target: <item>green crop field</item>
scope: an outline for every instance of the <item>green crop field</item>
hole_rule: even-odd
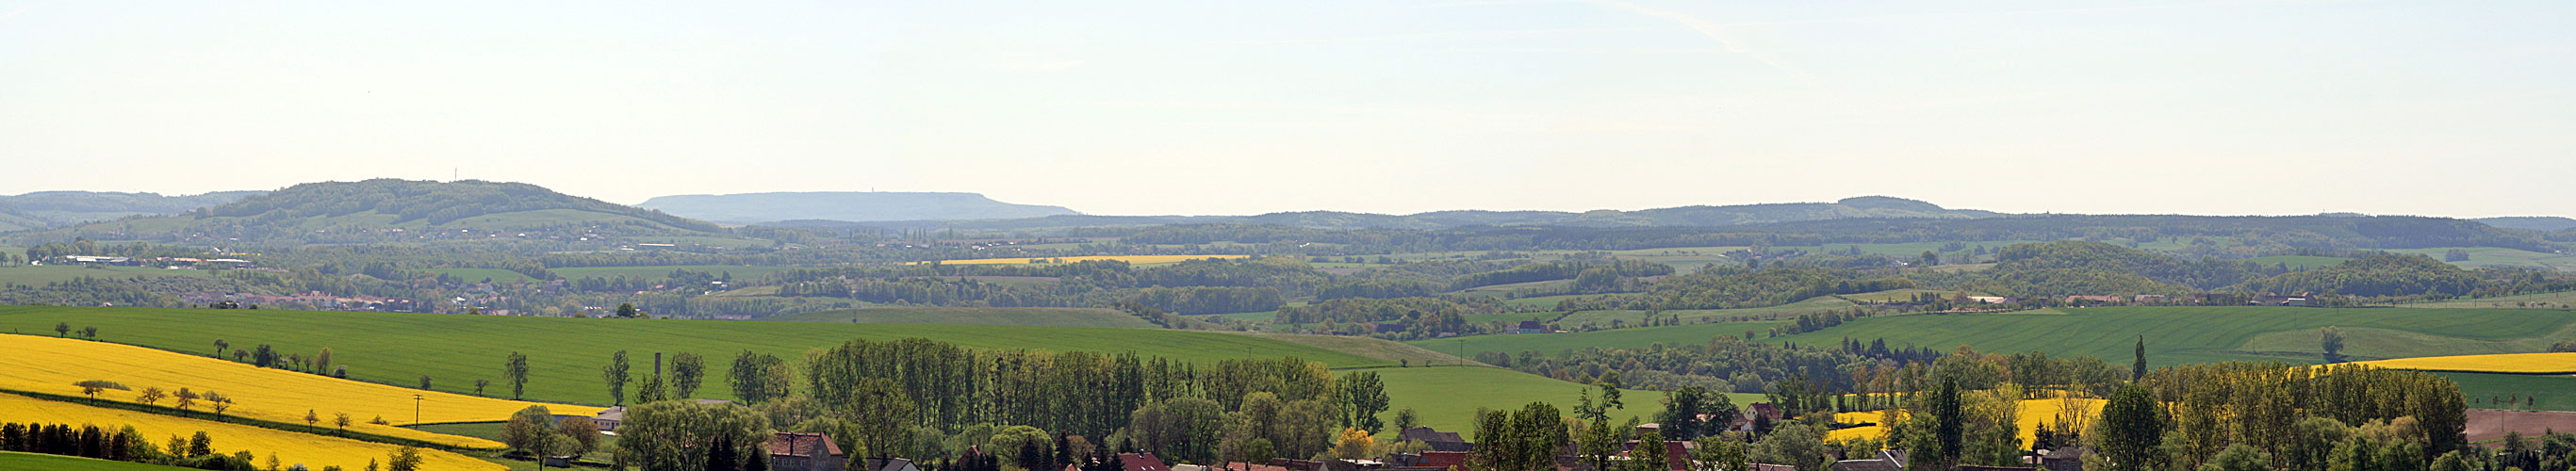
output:
[[[1153,324],[1119,311],[1099,308],[960,308],[938,307],[871,307],[867,308],[824,311],[760,318],[764,321],[821,322],[872,324],[947,324],[1125,328],[1157,328]]]
[[[190,468],[65,456],[12,452],[0,452],[0,470],[88,471],[182,471]]]
[[[1405,343],[1438,352],[1472,359],[1476,354],[1486,352],[1516,353],[1526,351],[1537,351],[1551,354],[1561,351],[1593,347],[1616,348],[1646,347],[1658,343],[1669,345],[1703,344],[1718,336],[1742,336],[1745,331],[1764,331],[1787,322],[1771,322],[1765,321],[1697,324],[1604,330],[1587,332],[1545,334],[1481,335],[1410,341]]]
[[[1965,344],[1985,352],[2045,351],[2053,355],[2090,355],[2118,364],[2125,363],[2138,336],[2145,336],[2150,364],[2165,365],[2244,360],[2319,361],[2313,331],[2330,325],[2345,328],[2348,336],[2345,354],[2359,358],[2385,358],[2452,354],[2446,349],[2479,342],[2530,345],[2538,339],[2564,337],[2571,322],[2576,322],[2576,311],[2508,309],[2338,309],[2267,307],[2104,307],[2045,312],[1902,316],[1862,319],[1824,330],[1772,339],[1807,345],[1831,345],[1843,338],[1870,340],[1883,338],[1891,345],[1913,345],[1946,351]],[[2407,332],[2426,336],[2416,342],[2364,340],[2374,330]],[[2255,352],[2251,348],[2275,348],[2280,350]]]
[[[508,283],[528,282],[534,279],[524,274],[503,269],[469,268],[432,268],[424,271],[453,276],[471,282],[478,282],[482,280],[489,279],[495,282]]]
[[[0,267],[0,285],[9,283],[35,285],[71,280],[83,277],[124,279],[145,276],[211,276],[209,271],[188,269],[176,270],[142,267],[58,265]]]
[[[673,271],[681,269],[716,274],[729,273],[733,278],[740,279],[758,278],[772,273],[803,267],[785,266],[737,266],[715,265],[684,265],[678,266],[587,267],[557,268],[549,270],[566,279],[589,278],[613,278],[621,276],[637,279],[652,280],[666,280]]]
[[[2576,410],[2576,377],[2561,375],[2534,375],[2455,373],[2435,373],[2458,383],[2469,408],[2486,409],[2541,410],[2564,411]]]
[[[2274,265],[2284,265],[2293,270],[2304,270],[2334,266],[2352,259],[2337,257],[2307,256],[2269,256],[2247,259],[2243,261],[2269,266]]]
[[[1377,372],[1387,385],[1387,394],[1397,404],[1384,418],[1392,420],[1394,410],[1412,406],[1426,425],[1442,431],[1457,432],[1474,442],[1472,418],[1478,407],[1515,411],[1522,405],[1542,401],[1556,405],[1568,417],[1586,386],[1498,368],[1479,366],[1475,367],[1379,368],[1365,370]],[[1623,390],[1622,401],[1626,407],[1612,412],[1612,422],[1623,422],[1629,417],[1637,417],[1644,422],[1655,422],[1662,409],[1660,391]],[[1726,393],[1731,402],[1740,408],[1755,402],[1767,402],[1760,394]]]
[[[2434,308],[2530,308],[2567,309],[2576,306],[2576,291],[2544,293],[2486,298],[2467,298],[2419,303],[2406,304],[2405,307]]]
[[[981,349],[1031,349],[1057,351],[1132,351],[1142,355],[1211,362],[1224,359],[1292,356],[1322,362],[1331,367],[1353,367],[1395,363],[1283,341],[1210,332],[1056,327],[586,319],[450,315],[438,314],[8,306],[0,307],[0,330],[46,335],[57,322],[100,327],[100,340],[196,354],[211,353],[214,339],[225,339],[240,349],[265,344],[291,352],[309,353],[331,346],[336,364],[347,365],[352,379],[409,386],[426,373],[437,390],[471,393],[474,379],[499,380],[504,357],[513,350],[527,354],[532,368],[527,398],[575,403],[606,403],[598,372],[612,352],[623,349],[649,362],[651,352],[694,352],[709,358],[708,378],[721,378],[733,355],[746,349],[798,360],[807,349],[836,346],[850,339],[891,340],[916,336]],[[716,399],[730,396],[720,380],[699,395]]]

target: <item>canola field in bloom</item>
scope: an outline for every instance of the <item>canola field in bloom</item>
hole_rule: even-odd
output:
[[[2382,368],[2433,371],[2525,374],[2553,374],[2576,373],[2576,352],[2562,353],[2531,353],[2424,357],[2358,362],[2357,363]]]
[[[1031,264],[1031,260],[1038,260],[1042,263],[1072,263],[1086,261],[1104,261],[1111,260],[1122,261],[1132,264],[1146,264],[1169,263],[1202,259],[1248,259],[1249,255],[1131,255],[1129,256],[1097,256],[997,258],[935,261],[937,263],[947,265],[1004,264]],[[933,262],[908,262],[907,265],[931,264]]]
[[[312,435],[234,424],[45,400],[12,394],[0,394],[0,417],[10,421],[97,425],[110,431],[131,425],[157,447],[166,445],[169,436],[189,437],[200,431],[207,433],[216,453],[229,454],[246,449],[256,455],[255,465],[264,465],[272,453],[283,465],[303,464],[310,470],[334,465],[349,470],[364,469],[370,459],[382,464],[398,446],[318,435]],[[507,470],[506,466],[445,451],[421,449],[422,469],[446,471]]]
[[[414,422],[416,402],[418,419],[424,423],[499,421],[530,405],[543,405],[556,414],[595,414],[601,407],[535,403],[422,390],[334,378],[122,344],[26,335],[0,335],[0,361],[0,389],[72,396],[84,395],[77,382],[97,379],[120,383],[130,390],[103,390],[97,398],[131,402],[145,387],[157,387],[170,395],[185,387],[197,393],[219,392],[234,403],[224,414],[303,425],[308,411],[319,417],[319,427],[333,427],[336,413],[350,414],[352,431],[474,448],[501,448],[502,444],[488,440],[367,423],[379,417],[398,425]],[[212,413],[211,405],[201,400],[188,410],[197,413]],[[163,398],[154,405],[174,408],[175,398]],[[0,408],[1,417],[10,409]],[[504,383],[493,387],[506,390]]]
[[[2035,438],[2037,427],[2042,424],[2053,424],[2069,400],[2057,399],[2033,399],[2019,401],[2016,428],[2023,447],[2027,448]],[[1877,425],[1839,429],[1828,432],[1826,440],[1840,440],[1856,438],[1883,439],[1889,428],[1883,419],[1883,411],[1837,413],[1834,420],[1843,423],[1872,423]],[[2085,408],[2088,415],[2097,414],[2106,401],[2099,399],[2072,399],[2072,404]]]

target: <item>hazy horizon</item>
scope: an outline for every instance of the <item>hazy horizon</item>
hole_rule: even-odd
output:
[[[1240,214],[1319,210],[1398,214],[1457,209],[1569,211],[1798,202],[1884,195],[2007,213],[2278,215],[2347,212],[2465,217],[2573,215],[2564,177],[2576,174],[2575,31],[2563,27],[2576,3],[2489,3],[2190,1],[2099,7],[2032,1],[1716,5],[1658,0],[1497,1],[1213,3],[1181,2],[703,5],[680,3],[0,3],[0,127],[0,152],[11,164],[0,195],[60,189],[191,194],[373,178],[511,180],[628,205],[661,195],[809,191],[965,191],[1012,203],[1062,206],[1093,215]]]

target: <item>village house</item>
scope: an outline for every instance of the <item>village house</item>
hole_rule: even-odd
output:
[[[777,432],[766,443],[771,469],[779,471],[846,471],[848,461],[844,453],[826,434]]]

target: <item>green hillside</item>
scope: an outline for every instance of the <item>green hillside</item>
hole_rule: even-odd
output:
[[[2314,256],[2298,256],[2285,255],[2277,256],[2260,257],[2247,259],[2244,261],[2265,265],[2282,265],[2294,270],[2303,270],[2327,267],[2337,265],[2350,260],[2351,258]]]
[[[2105,307],[2046,312],[1903,316],[1863,319],[1819,331],[1770,339],[1806,345],[1833,345],[1845,338],[1867,340],[1883,338],[1891,345],[1911,344],[1946,351],[1966,344],[1984,352],[2044,351],[2054,355],[2091,355],[2120,365],[2125,363],[2138,336],[2145,336],[2150,363],[2157,366],[2240,360],[2320,361],[2314,330],[2337,325],[2347,332],[2345,355],[2363,359],[2442,355],[2461,351],[2465,345],[2526,347],[2517,351],[2537,351],[2552,339],[2576,338],[2568,326],[2576,320],[2576,310],[2496,309],[2339,309],[2268,307]]]
[[[1152,324],[1134,316],[1114,310],[1098,308],[976,308],[924,307],[873,307],[867,308],[823,311],[768,317],[759,320],[766,321],[815,322],[873,324],[933,324],[1129,328],[1158,328]]]
[[[714,224],[592,199],[570,196],[528,184],[468,180],[452,182],[377,179],[354,182],[326,182],[301,184],[271,192],[248,195],[230,202],[168,215],[100,222],[29,234],[22,239],[43,242],[88,238],[94,240],[195,241],[363,242],[474,237],[550,237],[569,240],[592,235],[614,236],[694,234],[722,231]],[[451,234],[440,230],[462,230],[466,234]],[[511,232],[507,234],[479,234],[475,232]]]

